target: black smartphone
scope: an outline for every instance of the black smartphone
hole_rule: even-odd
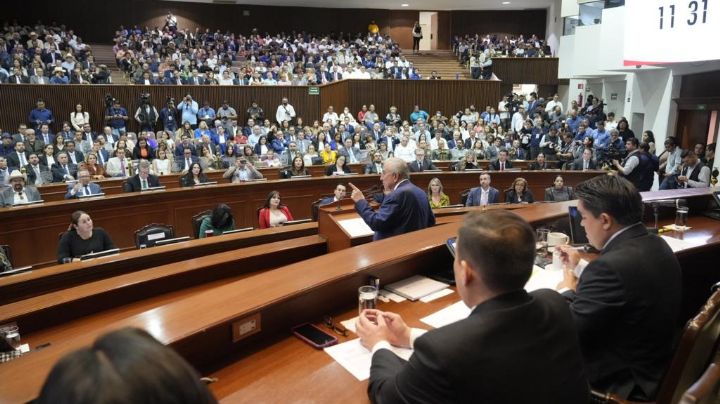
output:
[[[456,247],[457,237],[454,237],[447,240],[446,244],[452,256],[455,257],[456,255]]]
[[[314,325],[309,323],[305,323],[292,328],[291,330],[295,336],[317,349],[319,349],[336,344],[338,341],[337,337],[331,335]]]

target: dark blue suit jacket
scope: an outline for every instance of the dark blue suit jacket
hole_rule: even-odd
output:
[[[466,202],[466,206],[480,206],[481,196],[481,187],[476,187],[471,189]],[[489,187],[488,203],[490,204],[499,202],[499,191],[493,187]]]
[[[381,206],[377,211],[373,211],[366,200],[360,200],[354,205],[357,211],[363,219],[375,233],[373,239],[378,240],[433,226],[435,225],[435,218],[430,206],[425,192],[407,180],[401,183],[394,191],[385,196]]]
[[[74,184],[70,185],[68,185],[66,194],[65,195],[65,199],[69,199],[78,198],[80,194],[81,195],[84,194],[82,190],[78,191],[78,193],[74,194],[71,192],[74,187]],[[88,187],[91,195],[103,193],[102,192],[102,190],[99,184],[93,183],[92,182],[88,184]]]

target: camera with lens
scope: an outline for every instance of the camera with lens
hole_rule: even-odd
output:
[[[150,95],[149,93],[141,93],[140,96],[140,103],[144,105],[149,103]]]
[[[106,108],[111,108],[115,102],[117,100],[110,94],[106,94],[104,101],[105,101]]]

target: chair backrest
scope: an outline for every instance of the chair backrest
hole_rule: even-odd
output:
[[[692,385],[683,395],[679,404],[712,404],[720,402],[720,350],[715,353],[715,359],[708,367],[699,380]]]
[[[145,226],[135,232],[135,244],[137,248],[153,247],[158,240],[169,239],[175,237],[174,228],[172,225],[160,224],[154,223]]]
[[[311,205],[311,216],[313,221],[318,221],[319,213],[319,208],[320,204],[324,198],[322,198],[315,200]]]
[[[199,233],[202,220],[206,217],[208,217],[212,214],[212,210],[205,210],[193,216],[191,220],[192,220],[193,236],[195,238],[200,238]]]
[[[461,191],[460,195],[460,199],[461,203],[463,206],[466,205],[467,200],[470,192],[472,190],[469,188],[462,191]]]
[[[671,363],[660,387],[657,398],[658,404],[669,403],[678,403],[685,391],[700,377],[706,368],[717,348],[720,337],[720,290],[716,290],[711,296],[695,317],[688,322],[678,345]]]
[[[5,260],[0,259],[0,272],[2,271],[11,270],[12,268],[12,259],[10,247],[9,245],[0,245],[0,252],[4,255],[5,259]]]

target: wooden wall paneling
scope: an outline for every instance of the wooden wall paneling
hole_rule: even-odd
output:
[[[535,33],[540,38],[544,38],[546,33],[546,9],[532,9],[530,10],[456,10],[451,11],[451,19],[453,35],[460,34],[473,34],[477,33],[482,34],[508,33],[508,35],[514,35],[523,34],[527,37]]]
[[[558,58],[498,58],[493,58],[493,72],[499,79],[508,84],[519,84],[558,85]]]
[[[328,106],[333,106],[336,113],[339,114],[343,112],[343,108],[347,105],[348,97],[348,81],[346,80],[339,81],[327,84],[320,87],[318,119],[321,119],[323,114],[327,111]]]

